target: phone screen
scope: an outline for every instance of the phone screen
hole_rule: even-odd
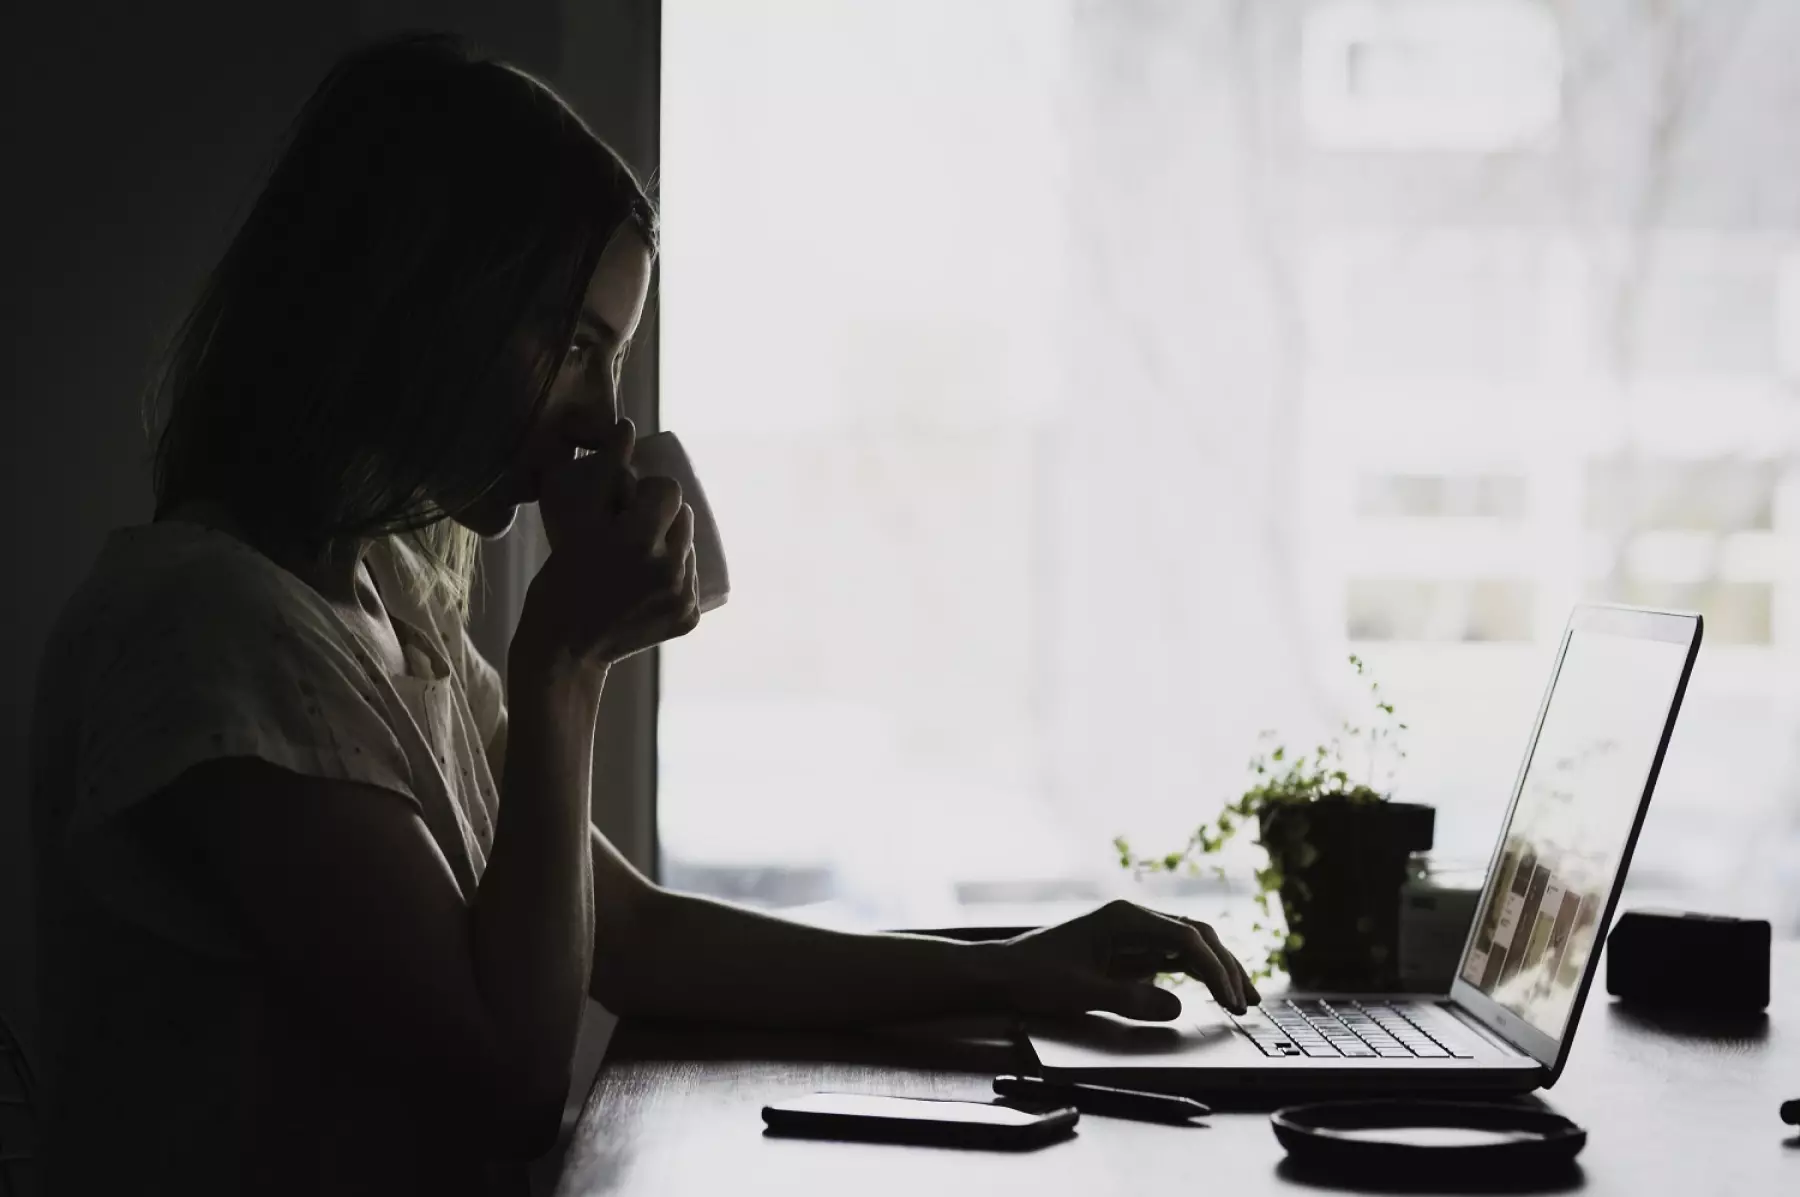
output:
[[[1038,1122],[1041,1116],[1030,1112],[981,1102],[903,1098],[887,1096],[821,1093],[776,1104],[773,1108],[785,1112],[824,1116],[875,1118],[1017,1127],[1030,1126]]]

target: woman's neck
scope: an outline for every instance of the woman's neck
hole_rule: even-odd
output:
[[[195,524],[221,531],[253,547],[305,582],[330,602],[356,605],[360,602],[357,582],[359,566],[368,547],[368,541],[361,539],[334,542],[321,554],[314,555],[273,549],[252,539],[242,522],[224,506],[207,500],[185,500],[157,517],[158,522],[171,520]]]

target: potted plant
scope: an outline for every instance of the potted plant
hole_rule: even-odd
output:
[[[1141,858],[1122,836],[1114,840],[1121,865],[1139,875],[1199,871],[1203,857],[1215,854],[1247,825],[1255,825],[1268,862],[1255,873],[1260,918],[1251,930],[1268,937],[1269,950],[1252,975],[1259,981],[1284,970],[1297,987],[1325,990],[1393,989],[1398,983],[1399,892],[1433,840],[1434,810],[1429,806],[1391,801],[1388,792],[1399,761],[1405,758],[1398,737],[1406,728],[1356,655],[1348,660],[1366,686],[1373,713],[1364,725],[1345,723],[1340,734],[1309,752],[1292,752],[1267,731],[1250,765],[1252,785],[1208,823],[1201,824],[1179,851]],[[1285,925],[1277,923],[1269,900],[1278,896]]]

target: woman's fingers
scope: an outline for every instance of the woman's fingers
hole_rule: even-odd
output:
[[[1225,963],[1196,928],[1183,920],[1166,916],[1125,902],[1117,906],[1125,911],[1119,935],[1128,942],[1135,939],[1134,947],[1163,950],[1168,953],[1171,964],[1206,984],[1216,999],[1235,1014],[1247,1009],[1236,969]]]
[[[1173,953],[1164,949],[1147,949],[1129,946],[1114,951],[1109,962],[1108,975],[1114,978],[1133,981],[1147,980],[1160,974],[1178,970]]]
[[[1260,1004],[1260,996],[1243,964],[1224,946],[1215,929],[1206,923],[1190,919],[1183,919],[1201,934],[1215,954],[1235,972],[1239,980],[1239,993],[1247,1004]]]
[[[685,568],[688,559],[692,554],[694,542],[695,516],[691,505],[683,502],[663,538],[661,546],[664,554],[682,562]],[[685,593],[687,580],[683,574],[681,592]]]
[[[680,556],[665,555],[658,564],[664,570],[667,583],[648,599],[641,610],[642,616],[655,627],[658,637],[684,635],[696,628],[700,617],[697,586],[697,563],[694,549],[690,544]]]
[[[697,626],[701,616],[699,603],[697,558],[695,550],[690,543],[685,556],[684,568],[687,584],[685,595],[685,605],[678,623],[677,635],[685,635]]]
[[[691,511],[683,501],[679,484],[666,477],[651,476],[638,479],[633,503],[625,514],[627,533],[633,540],[659,551],[684,509],[689,511],[690,525],[688,535],[691,542]]]
[[[1169,1021],[1178,1017],[1183,1009],[1179,997],[1170,991],[1145,982],[1099,980],[1088,982],[1081,986],[1076,1001],[1083,1011],[1098,1010],[1110,1012],[1141,1021]]]
[[[1219,1001],[1234,1013],[1241,1013],[1248,1007],[1241,977],[1229,953],[1209,942],[1193,926],[1182,920],[1168,920],[1179,927],[1186,951],[1183,957],[1184,968],[1192,976],[1205,982]]]

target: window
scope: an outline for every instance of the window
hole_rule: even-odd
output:
[[[1526,514],[1527,485],[1524,476],[1499,474],[1452,475],[1366,474],[1358,481],[1357,512],[1365,518],[1484,519],[1518,520]]]
[[[1311,297],[1320,364],[1344,374],[1375,377],[1446,376],[1528,379],[1554,370],[1561,348],[1557,341],[1581,315],[1570,310],[1571,292],[1581,278],[1566,246],[1544,236],[1511,230],[1419,229],[1398,232],[1333,234],[1309,250]]]
[[[1706,642],[1714,646],[1769,645],[1772,631],[1773,588],[1769,583],[1716,581],[1688,583],[1630,576],[1609,586],[1595,586],[1590,595],[1596,599],[1666,609],[1704,610],[1707,614]]]
[[[1119,892],[1215,912],[1235,901],[1254,851],[1240,844],[1225,861],[1234,891],[1208,877],[1139,889],[1117,869],[1111,838],[1173,848],[1240,786],[1261,729],[1315,743],[1355,712],[1344,656],[1361,653],[1412,726],[1400,794],[1437,805],[1439,862],[1484,866],[1569,605],[1587,596],[1700,607],[1709,633],[1633,878],[1692,905],[1800,910],[1800,683],[1800,422],[1783,378],[1795,220],[1756,198],[1800,186],[1800,157],[1778,152],[1783,119],[1700,121],[1665,181],[1673,234],[1623,227],[1644,205],[1630,160],[1654,108],[1630,88],[1587,91],[1582,137],[1563,137],[1563,44],[1609,46],[1617,78],[1654,82],[1654,44],[1581,7],[1515,3],[1255,3],[1229,23],[1208,6],[885,0],[844,4],[665,2],[661,416],[689,445],[731,552],[733,599],[662,656],[658,820],[667,880],[844,926],[998,925],[1053,918]],[[1739,115],[1770,104],[1790,55],[1767,55],[1720,76],[1708,101]],[[1655,345],[1632,365],[1615,353],[1613,296],[1667,267],[1628,304]]]
[[[1639,253],[1642,282],[1637,300],[1628,310],[1632,321],[1630,350],[1637,368],[1647,373],[1677,378],[1712,377],[1772,377],[1780,361],[1781,244],[1755,234],[1663,235]]]
[[[1707,642],[1716,645],[1770,645],[1773,641],[1778,582],[1784,577],[1780,541],[1775,534],[1777,501],[1787,470],[1784,462],[1746,457],[1693,460],[1611,457],[1589,463],[1584,510],[1588,547],[1588,593],[1595,598],[1647,606],[1703,610],[1708,614]]]
[[[1474,152],[1543,147],[1552,143],[1560,107],[1561,63],[1556,27],[1546,7],[1531,0],[1342,0],[1320,6],[1306,15],[1300,64],[1304,113],[1311,138],[1325,147],[1347,150],[1440,150]]]
[[[1454,641],[1467,642],[1530,641],[1534,627],[1533,591],[1529,582],[1504,579],[1480,579],[1461,581],[1394,579],[1353,579],[1348,588],[1346,634],[1353,641]]]
[[[1789,381],[1800,377],[1800,251],[1785,249],[1777,253],[1778,270],[1775,296],[1776,354],[1781,376]]]
[[[1721,534],[1771,531],[1774,525],[1775,498],[1785,473],[1785,463],[1776,460],[1736,457],[1707,460],[1638,460],[1614,456],[1589,463],[1586,476],[1584,514],[1587,527],[1604,530],[1681,531]]]

